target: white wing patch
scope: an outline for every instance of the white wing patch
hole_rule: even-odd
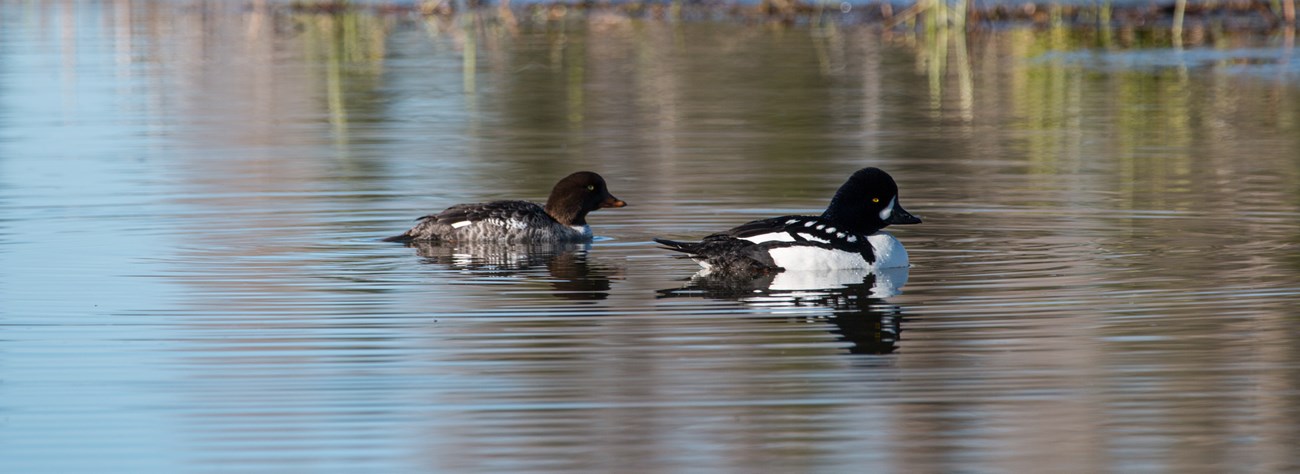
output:
[[[786,232],[774,232],[742,238],[745,240],[756,243],[771,242],[792,242],[796,240],[792,235]]]
[[[470,221],[459,221],[461,222],[456,222],[451,224],[451,228],[455,229],[467,226],[472,224],[474,222]]]
[[[770,249],[769,253],[777,266],[782,267],[789,271],[823,271],[853,269],[867,269],[874,270],[894,268],[905,268],[909,266],[908,252],[895,237],[886,232],[878,232],[866,238],[874,250],[875,260],[874,264],[870,263],[859,253],[811,246],[794,246]],[[806,234],[799,235],[814,241]],[[855,241],[854,236],[849,236],[850,241]]]
[[[816,236],[811,234],[805,233],[799,233],[798,235],[807,240],[812,241],[823,243],[830,243],[830,241],[824,238]]]

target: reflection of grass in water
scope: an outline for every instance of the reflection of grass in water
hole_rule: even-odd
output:
[[[1187,189],[1209,189],[1208,195],[1232,195],[1236,185],[1198,170],[1225,170],[1231,176],[1250,174],[1250,156],[1226,147],[1242,143],[1247,129],[1295,130],[1294,87],[1279,79],[1275,89],[1248,94],[1209,73],[1236,64],[1267,62],[1239,56],[1194,63],[1197,51],[1152,50],[1170,64],[1156,64],[1146,55],[1114,68],[1093,69],[1050,52],[1099,49],[1109,59],[1123,56],[1122,48],[1169,47],[1175,38],[1168,24],[1137,27],[1118,21],[1109,29],[1107,2],[1100,2],[1086,26],[1071,23],[1071,9],[1042,10],[1048,20],[1039,27],[990,30],[960,21],[957,8],[896,13],[896,27],[847,26],[834,18],[842,12],[829,3],[816,23],[792,28],[781,22],[764,22],[755,27],[662,22],[578,15],[573,7],[560,17],[522,15],[509,27],[489,9],[451,16],[410,16],[411,21],[425,21],[430,33],[467,47],[465,79],[472,88],[473,68],[494,76],[490,98],[501,98],[504,129],[525,131],[530,141],[514,145],[499,140],[488,146],[500,156],[525,156],[512,165],[519,175],[557,176],[573,163],[590,164],[620,159],[593,145],[582,130],[598,132],[628,126],[663,127],[664,148],[699,146],[703,143],[672,127],[674,123],[713,124],[706,132],[724,134],[744,131],[747,142],[727,142],[732,154],[745,156],[755,195],[815,200],[824,197],[810,189],[841,164],[809,160],[857,146],[869,158],[944,153],[959,157],[978,149],[981,159],[994,159],[1001,153],[1020,157],[1033,186],[1060,186],[1053,176],[1113,166],[1114,179],[1080,183],[1081,189],[1105,188],[1124,208],[1189,209],[1205,204]],[[355,82],[379,49],[366,41],[381,40],[389,22],[347,20],[370,34],[348,33],[348,27],[302,15],[303,22],[315,22],[311,34],[337,43],[315,45],[319,61],[335,61],[330,74]],[[846,109],[826,85],[866,83],[881,64],[854,65],[843,53],[875,34],[890,46],[880,60],[915,60],[918,85],[890,83],[881,91],[867,91],[859,109]],[[878,98],[900,93],[915,100],[897,120],[908,125],[940,124],[945,136],[928,143],[865,139],[860,145],[838,135],[846,123],[867,122],[882,107]],[[1253,32],[1221,28],[1207,33],[1201,23],[1203,41],[1225,50],[1242,46]],[[619,78],[635,78],[632,88],[612,90],[589,86],[610,83],[616,67],[634,69]],[[998,143],[978,132],[992,125],[1016,132]],[[601,124],[608,117],[653,117],[648,123]],[[607,105],[617,93],[637,96],[624,110]],[[732,58],[779,58],[780,68],[766,66]],[[1188,19],[1183,41],[1196,42],[1198,25]],[[347,120],[345,96],[330,103]],[[779,96],[744,94],[780,89]],[[705,87],[711,82],[746,87]],[[706,114],[722,106],[727,113]]]
[[[300,14],[295,16],[296,23],[302,27],[307,61],[325,64],[325,89],[330,121],[337,144],[341,146],[347,143],[349,120],[345,86],[351,82],[346,78],[354,73],[377,76],[381,71],[386,48],[387,22],[382,17],[350,9],[328,14]]]

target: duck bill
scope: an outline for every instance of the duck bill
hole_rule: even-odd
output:
[[[604,200],[600,204],[600,208],[621,208],[626,206],[628,204],[626,202],[615,197],[611,195],[607,195]]]
[[[895,203],[895,205],[888,219],[884,220],[886,224],[895,225],[918,224],[922,222],[922,220],[904,209],[900,204]]]

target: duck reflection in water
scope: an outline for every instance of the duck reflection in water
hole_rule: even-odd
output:
[[[488,243],[446,243],[413,241],[405,244],[414,249],[425,263],[466,271],[480,277],[518,277],[527,281],[544,282],[550,286],[555,297],[568,300],[601,300],[607,298],[611,285],[611,278],[621,278],[621,269],[592,262],[589,255],[590,243],[548,243],[550,242],[522,244]]]
[[[814,320],[826,321],[835,327],[830,331],[850,343],[849,352],[853,354],[888,354],[896,351],[902,328],[903,313],[901,307],[887,303],[884,298],[899,294],[908,277],[908,267],[872,270],[861,269],[820,272],[786,272],[763,274],[719,274],[702,271],[690,278],[688,284],[680,288],[662,290],[658,292],[660,298],[698,297],[738,301],[748,306],[767,309],[816,307],[828,309],[827,314],[812,316]]]

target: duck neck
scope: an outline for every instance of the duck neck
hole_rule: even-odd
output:
[[[869,223],[867,219],[860,216],[869,215],[868,209],[852,209],[833,200],[831,204],[820,217],[834,223],[836,227],[863,235],[870,235],[880,230],[884,226],[875,226]]]
[[[553,196],[547,202],[544,209],[547,214],[560,223],[567,226],[582,226],[587,224],[585,220],[586,211],[582,210],[581,206],[576,203],[569,203]]]

